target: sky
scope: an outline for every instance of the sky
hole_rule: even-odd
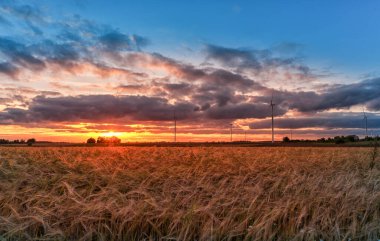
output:
[[[271,139],[271,99],[274,104],[275,139],[280,140],[291,133],[293,139],[311,139],[341,135],[365,135],[364,111],[368,119],[368,135],[380,135],[380,52],[379,43],[380,1],[311,1],[307,0],[271,1],[175,1],[35,0],[0,0],[0,139],[25,139],[33,137],[38,140],[76,142],[85,142],[88,137],[117,136],[124,141],[173,141],[173,119],[177,120],[177,141],[230,141],[230,123],[233,128],[233,140],[263,141]]]

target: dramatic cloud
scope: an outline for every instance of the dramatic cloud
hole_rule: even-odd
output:
[[[361,104],[365,104],[370,101],[374,101],[379,99],[380,93],[380,78],[375,78],[373,79],[365,80],[361,82],[347,85],[343,85],[327,90],[327,92],[321,95],[321,100],[316,102],[314,106],[309,107],[305,106],[299,110],[324,110],[334,108],[347,108],[356,105]],[[380,109],[376,109],[376,105],[368,106],[375,110],[380,110]]]
[[[36,96],[30,103],[28,109],[8,108],[0,113],[0,121],[3,123],[34,123],[43,121],[51,122],[74,121],[103,121],[124,118],[136,120],[159,120],[163,121],[172,119],[172,114],[175,109],[178,113],[178,119],[187,118],[194,114],[194,106],[185,102],[174,105],[169,104],[166,99],[156,97],[136,96],[91,95],[88,96],[80,96],[54,97]]]
[[[275,124],[276,128],[287,129],[299,129],[308,128],[333,129],[356,128],[364,128],[365,124],[362,113],[344,113],[331,113],[315,115],[309,117],[287,118],[279,118],[275,120]],[[367,114],[368,120],[368,127],[372,129],[375,128],[375,129],[380,128],[380,116],[372,114]],[[250,124],[250,128],[255,129],[262,129],[271,128],[271,120],[260,120]]]
[[[285,57],[275,56],[274,52],[270,49],[258,50],[242,49],[228,48],[220,46],[212,45],[207,45],[205,49],[206,56],[206,60],[213,60],[222,65],[226,67],[234,68],[238,71],[245,71],[243,70],[254,71],[255,73],[259,73],[264,71],[268,72],[277,72],[279,68],[293,72],[293,74],[298,74],[299,77],[307,78],[311,78],[315,77],[310,68],[307,66],[299,62],[297,57]],[[292,74],[289,72],[285,73],[290,76]],[[288,50],[290,49],[288,46]]]
[[[276,91],[275,95],[279,103],[287,105],[292,109],[296,109],[301,112],[308,112],[323,111],[333,109],[346,109],[358,105],[366,106],[372,110],[380,110],[378,103],[379,103],[380,89],[380,78],[375,78],[373,79],[365,80],[357,83],[337,86],[329,86],[323,93],[309,92],[284,92]]]
[[[236,120],[234,119],[256,118],[265,118],[270,116],[271,114],[270,108],[268,108],[268,105],[264,104],[254,104],[245,103],[241,104],[224,106],[220,108],[211,108],[207,113],[210,118],[215,119],[229,119]],[[286,111],[281,110],[277,112],[277,115],[281,115],[285,113]]]
[[[2,124],[11,123],[22,123],[84,121],[90,122],[107,121],[124,118],[133,120],[162,121],[172,120],[172,115],[175,110],[179,119],[195,119],[199,118],[214,119],[263,118],[269,116],[270,114],[266,105],[260,104],[256,105],[252,104],[245,104],[227,105],[222,107],[216,106],[196,106],[187,102],[178,102],[171,105],[167,99],[157,97],[135,96],[89,95],[87,96],[70,96],[54,97],[38,96],[32,99],[28,105],[28,109],[8,108],[0,113],[0,120]],[[59,95],[59,93],[51,92],[42,94],[49,95]]]

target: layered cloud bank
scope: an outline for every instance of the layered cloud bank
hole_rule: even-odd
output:
[[[345,129],[349,132],[363,127],[362,108],[369,112],[380,111],[380,78],[367,79],[345,84],[336,84],[329,74],[307,66],[296,53],[300,45],[287,43],[266,49],[230,48],[206,43],[200,51],[202,57],[201,61],[180,60],[145,50],[154,41],[138,35],[126,33],[115,28],[89,21],[78,16],[71,16],[63,20],[53,20],[41,10],[34,6],[5,2],[0,8],[1,15],[0,24],[2,29],[20,29],[9,34],[0,36],[0,80],[2,84],[0,91],[0,125],[15,125],[31,128],[40,127],[71,132],[88,131],[107,131],[104,123],[112,124],[112,128],[121,131],[144,131],[154,133],[165,133],[174,113],[182,126],[180,132],[195,134],[221,134],[229,123],[235,123],[235,127],[242,130],[250,128],[260,133],[271,127],[268,119],[271,115],[269,104],[272,98],[275,104],[276,127],[280,129],[300,129],[300,133],[306,129],[317,135],[321,130]],[[369,124],[372,129],[379,129],[380,117],[374,113],[369,115]],[[88,123],[80,128],[67,128],[78,123]],[[129,127],[134,124],[141,125],[135,129]]]

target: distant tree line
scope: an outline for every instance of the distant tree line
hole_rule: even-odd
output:
[[[380,137],[378,136],[374,137],[370,137],[368,136],[364,138],[360,139],[357,135],[349,135],[345,136],[336,136],[332,138],[331,137],[325,138],[324,137],[316,140],[303,140],[305,139],[297,140],[299,139],[294,140],[290,140],[290,138],[286,136],[284,137],[283,138],[283,142],[291,142],[295,143],[304,142],[308,142],[327,143],[332,143],[339,144],[356,142],[375,141],[380,141]]]
[[[35,138],[31,138],[26,140],[22,139],[10,140],[4,139],[0,139],[0,144],[28,144],[30,146],[36,142],[36,139]]]
[[[102,144],[119,144],[121,143],[121,139],[115,136],[107,137],[105,137],[101,136],[96,139],[98,140],[95,140],[95,138],[90,137],[87,141],[88,144],[93,144],[97,143]]]

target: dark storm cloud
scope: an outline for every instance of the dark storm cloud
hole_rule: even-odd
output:
[[[279,106],[297,110],[304,113],[311,112],[319,112],[334,109],[347,109],[353,106],[361,105],[366,107],[371,110],[380,110],[380,78],[374,78],[351,84],[332,86],[328,86],[320,93],[312,91],[286,91],[266,89],[261,92],[261,95],[253,97],[252,99],[257,102],[264,102],[269,103],[273,92],[275,104]]]
[[[25,123],[48,122],[79,121],[105,121],[115,119],[126,118],[136,120],[146,120],[159,121],[171,120],[174,109],[179,113],[177,117],[180,119],[188,118],[192,115],[197,114],[193,111],[194,107],[191,103],[181,102],[171,106],[166,99],[157,97],[135,96],[92,95],[86,96],[78,96],[52,97],[38,96],[32,99],[27,110],[15,108],[8,108],[0,113],[0,122],[5,123]]]
[[[157,69],[162,70],[168,73],[168,78],[175,78],[180,81],[172,83],[151,82],[150,88],[155,87],[160,88],[172,98],[177,99],[183,97],[189,98],[193,103],[197,104],[199,109],[203,106],[211,105],[216,103],[219,106],[224,106],[230,103],[234,104],[247,101],[247,99],[239,93],[246,93],[252,91],[263,91],[269,89],[244,76],[224,69],[208,68],[205,69],[188,64],[182,63],[173,59],[157,54],[138,53],[134,53],[126,56],[125,61],[129,64],[135,65],[149,69]]]
[[[348,108],[348,107],[360,104],[364,104],[368,102],[379,98],[380,94],[380,78],[375,78],[373,79],[365,80],[361,82],[347,85],[343,85],[330,89],[325,93],[321,95],[322,99],[310,108],[313,110],[324,110],[334,108]],[[303,110],[307,110],[309,109],[306,105]],[[376,106],[371,106],[376,108]]]
[[[193,86],[187,83],[164,83],[162,86],[164,90],[175,96],[186,96],[191,94],[194,89]]]
[[[107,95],[91,95],[46,97],[46,95],[52,96],[61,94],[57,92],[50,92],[36,97],[29,101],[27,109],[12,108],[8,108],[0,112],[0,122],[4,124],[15,123],[23,124],[32,123],[65,122],[85,121],[92,122],[98,122],[115,120],[120,119],[127,119],[139,121],[165,121],[172,120],[173,112],[176,111],[178,120],[185,119],[194,121],[200,118],[207,120],[217,120],[226,119],[230,120],[240,118],[264,118],[270,115],[268,106],[264,104],[251,104],[245,103],[225,105],[221,107],[217,105],[212,106],[207,103],[201,106],[198,106],[185,101],[178,101],[174,104],[170,104],[166,98],[156,97],[124,95],[119,96]],[[277,114],[284,113],[277,110]]]
[[[216,89],[221,87],[232,88],[235,90],[244,91],[250,91],[254,87],[259,89],[263,89],[265,87],[263,87],[259,84],[255,83],[254,81],[239,74],[232,73],[232,72],[221,69],[217,69],[217,70],[211,72],[207,75],[204,77],[203,88],[208,89]]]
[[[290,108],[298,110],[302,112],[308,112],[323,111],[333,109],[346,109],[353,106],[358,105],[366,106],[372,110],[380,110],[378,103],[380,94],[380,78],[375,78],[373,79],[366,80],[353,84],[341,85],[334,87],[330,87],[320,94],[311,91],[309,92],[286,92],[282,93],[276,92],[276,98],[279,98],[282,103],[288,104]]]
[[[275,120],[275,127],[282,129],[290,129],[313,128],[335,129],[354,128],[364,128],[364,121],[362,113],[330,113],[328,114],[322,114],[309,117],[287,118],[280,118]],[[380,116],[376,115],[367,114],[368,118],[368,128],[380,128]],[[271,127],[271,120],[262,120],[250,124],[250,128],[255,129],[263,129]]]
[[[217,108],[215,108],[211,107],[207,112],[207,116],[212,119],[235,119],[256,118],[265,118],[271,115],[270,107],[269,109],[267,104],[257,104],[243,103],[241,104],[233,105],[229,105]],[[281,115],[285,113],[286,111],[281,110],[276,112],[277,115]]]
[[[213,68],[203,68],[181,63],[172,59],[156,54],[152,55],[146,54],[142,55],[131,55],[130,60],[147,63],[148,68],[152,66],[167,70],[171,74],[185,81],[189,84],[178,86],[186,89],[185,94],[195,103],[199,106],[208,104],[212,105],[216,103],[219,107],[229,104],[245,103],[249,101],[256,104],[269,103],[272,92],[274,95],[274,102],[282,109],[293,109],[302,112],[311,112],[324,111],[332,109],[342,109],[349,108],[356,105],[365,105],[372,110],[378,110],[380,92],[379,79],[366,80],[352,84],[340,85],[326,85],[320,92],[312,91],[294,91],[276,90],[270,89],[241,74],[223,69]],[[247,58],[251,56],[243,51],[233,51],[230,49],[222,49],[225,53],[221,56],[239,56],[239,58]],[[270,58],[266,61],[274,65],[289,64],[293,61]],[[237,92],[248,93],[254,91],[258,94],[249,99],[239,96]],[[299,65],[295,66],[300,71],[306,73],[312,71],[306,66]],[[177,90],[165,88],[170,92],[174,92]]]
[[[323,128],[327,129],[344,128],[363,128],[364,126],[363,118],[357,116],[356,118],[351,116],[352,117],[343,117],[339,118],[337,117],[333,118],[323,117],[306,118],[288,119],[276,119],[275,124],[276,128],[288,129],[293,128],[291,129],[308,128]],[[249,126],[253,129],[263,129],[271,127],[271,122],[268,120],[264,120],[266,121],[256,122]],[[372,128],[380,128],[380,117],[377,116],[372,119],[368,119],[368,125]]]
[[[236,93],[237,92],[241,92],[243,93],[253,91],[260,91],[266,88],[254,82],[254,81],[237,74],[225,70],[219,69],[217,70],[213,70],[204,73],[204,76],[199,80],[199,84],[194,86],[192,93],[191,98],[194,103],[198,103],[199,105],[203,105],[209,102],[215,103],[219,106],[224,106],[229,103],[236,104],[240,102],[243,103],[247,100],[245,97]]]

